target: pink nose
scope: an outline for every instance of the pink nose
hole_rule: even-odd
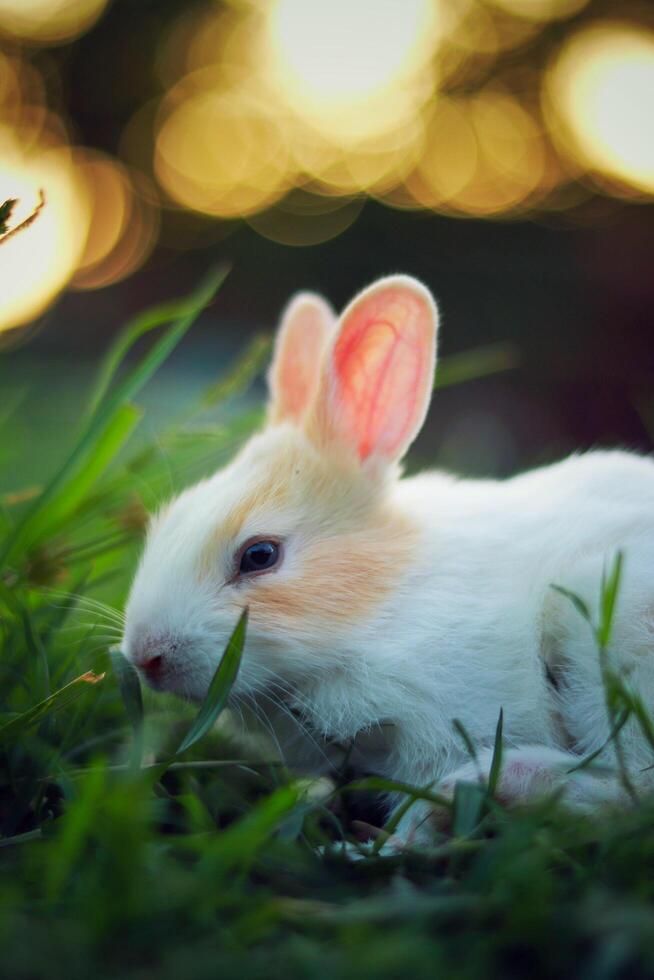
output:
[[[163,665],[163,656],[159,654],[142,660],[136,663],[140,670],[150,677],[156,677],[161,673]]]
[[[130,658],[135,666],[150,678],[158,677],[162,672],[165,659],[164,655],[170,651],[172,645],[167,635],[148,635],[139,638],[132,646],[130,653]]]

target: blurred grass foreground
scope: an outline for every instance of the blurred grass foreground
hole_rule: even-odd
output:
[[[142,414],[134,400],[215,293],[226,273],[219,269],[188,300],[166,304],[139,317],[120,335],[103,362],[72,448],[43,487],[17,487],[0,502],[0,975],[14,980],[107,978],[342,977],[632,977],[651,976],[654,962],[654,806],[645,803],[625,813],[583,818],[560,811],[555,802],[508,813],[480,785],[458,786],[448,831],[435,837],[433,846],[399,853],[386,850],[374,793],[386,786],[374,779],[348,786],[347,771],[332,784],[294,779],[270,750],[237,739],[222,711],[238,664],[246,623],[237,626],[200,712],[158,696],[144,706],[138,680],[119,655],[109,656],[121,633],[121,610],[144,526],[144,497],[153,503],[229,454],[260,420],[260,410],[228,408],[263,368],[268,342],[257,338],[226,375],[202,394],[194,408],[153,442],[130,448],[130,438]],[[462,366],[445,367],[445,382],[464,381],[475,374],[474,357]],[[408,803],[429,789],[402,787]],[[11,410],[2,419],[3,440],[11,433]],[[146,353],[135,358],[133,347],[149,339]],[[372,832],[375,843],[358,842]],[[478,370],[490,368],[484,354]]]

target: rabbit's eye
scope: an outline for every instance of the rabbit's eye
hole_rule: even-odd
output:
[[[240,555],[239,574],[244,575],[268,570],[274,567],[279,561],[281,552],[280,543],[270,540],[258,540],[246,546]]]

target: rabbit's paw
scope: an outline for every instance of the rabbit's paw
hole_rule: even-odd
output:
[[[400,851],[410,848],[428,845],[434,843],[434,830],[438,825],[438,820],[434,819],[437,812],[433,803],[425,801],[417,801],[402,817],[386,842],[389,848]]]
[[[546,746],[527,746],[519,749],[511,749],[505,752],[494,797],[501,803],[507,806],[530,803],[555,795],[571,808],[590,810],[596,805],[618,799],[622,793],[614,772],[589,768],[577,769],[580,759],[577,755]],[[461,767],[442,781],[438,788],[439,792],[449,799],[453,798],[455,786],[459,782],[480,782],[480,777],[487,782],[492,760],[492,750],[485,750],[479,757],[477,763],[469,763]]]

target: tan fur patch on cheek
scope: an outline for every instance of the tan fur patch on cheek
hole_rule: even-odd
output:
[[[253,617],[260,621],[286,621],[289,627],[304,625],[316,628],[329,628],[330,623],[346,624],[361,621],[396,589],[410,561],[417,538],[414,528],[393,526],[362,533],[342,536],[308,547],[301,557],[302,572],[291,581],[275,575],[263,576],[253,584],[249,601]]]

